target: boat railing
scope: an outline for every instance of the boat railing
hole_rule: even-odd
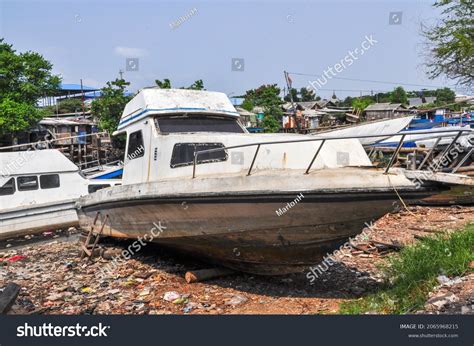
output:
[[[198,163],[198,156],[205,153],[218,152],[240,148],[256,146],[255,153],[248,171],[247,176],[251,175],[254,166],[261,146],[269,145],[286,144],[309,142],[321,142],[310,162],[304,174],[308,174],[326,141],[350,139],[357,139],[378,138],[383,137],[383,139],[396,136],[401,136],[400,140],[385,169],[385,174],[388,174],[390,169],[396,161],[407,135],[426,135],[426,132],[416,131],[409,132],[387,134],[348,136],[328,136],[322,137],[314,136],[314,138],[277,141],[261,142],[249,143],[217,148],[194,151],[193,170],[193,174],[192,178],[196,178],[196,167]],[[430,132],[430,135],[435,134],[441,134],[438,138],[434,145],[427,154],[417,169],[422,169],[436,148],[439,144],[441,139],[445,137],[452,137],[456,133],[453,139],[443,151],[440,157],[444,157],[451,149],[464,132],[471,132],[471,129],[459,129],[455,130],[443,130]],[[470,150],[466,156],[465,159],[474,151]]]
[[[31,143],[26,143],[14,145],[10,146],[0,147],[0,151],[7,150],[22,148],[27,148],[29,147],[35,150],[42,150],[41,145],[42,146],[62,141],[63,142],[67,140],[82,139],[86,138],[87,137],[97,136],[107,134],[107,132],[95,132],[97,133],[84,134],[73,136],[64,137],[58,138],[47,139]]]

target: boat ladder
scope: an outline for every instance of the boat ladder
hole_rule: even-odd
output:
[[[82,250],[81,257],[82,260],[86,255],[90,259],[93,255],[96,247],[103,232],[105,226],[110,216],[106,214],[100,226],[96,224],[99,218],[100,212],[97,212],[92,225],[85,241],[81,246]],[[96,230],[96,226],[101,229],[97,232]]]

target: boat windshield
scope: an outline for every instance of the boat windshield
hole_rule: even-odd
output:
[[[181,115],[177,116],[170,116],[166,117],[160,116],[155,117],[155,123],[160,132],[165,133],[177,133],[210,132],[244,133],[243,129],[239,124],[237,119],[206,115],[200,115],[196,116],[188,115]]]

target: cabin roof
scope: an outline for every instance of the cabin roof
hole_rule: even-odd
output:
[[[43,150],[35,150],[12,152],[4,152],[0,153],[0,180],[3,181],[12,175],[33,174],[39,174],[56,172],[77,171],[78,167],[63,155],[60,151],[53,149],[47,149]]]
[[[127,126],[150,114],[156,114],[191,113],[197,114],[210,113],[238,118],[239,114],[231,103],[226,94],[218,92],[196,90],[178,89],[162,89],[154,87],[142,89],[126,106],[122,115],[118,129],[122,129]]]

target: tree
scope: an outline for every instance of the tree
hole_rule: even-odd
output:
[[[440,105],[454,103],[455,101],[455,92],[453,91],[449,88],[443,88],[441,89],[436,89],[435,93],[436,99],[436,104]]]
[[[5,43],[4,39],[0,39],[0,135],[13,134],[28,129],[44,117],[45,112],[36,108],[36,103],[38,99],[46,94],[52,95],[58,88],[61,81],[59,77],[52,74],[52,64],[43,58],[40,54],[30,51],[18,54],[12,47],[12,45]]]
[[[204,87],[203,81],[200,79],[198,80],[196,80],[192,85],[185,89],[196,90],[205,90]]]
[[[361,98],[354,98],[352,101],[352,107],[356,110],[364,111],[366,107],[375,102],[369,97],[363,97]]]
[[[112,133],[117,129],[124,107],[132,98],[132,96],[126,96],[125,91],[126,87],[131,84],[123,79],[116,78],[116,80],[107,82],[107,85],[100,90],[102,94],[100,98],[92,102],[91,112],[98,120],[99,129],[106,130],[110,133]]]
[[[393,91],[390,96],[390,102],[395,103],[408,104],[407,94],[403,88],[404,87],[398,86]]]
[[[313,90],[308,90],[307,88],[303,87],[300,89],[301,101],[306,102],[311,101],[315,101],[315,94]]]
[[[281,107],[283,102],[279,96],[280,90],[275,83],[271,85],[263,85],[256,89],[247,90],[244,102],[255,107],[262,107],[264,111],[264,127],[267,132],[277,132],[280,127],[280,121],[283,114]]]
[[[199,80],[196,80],[193,84],[188,87],[181,87],[181,89],[196,90],[205,90],[203,82],[200,78]],[[172,88],[172,85],[170,79],[166,78],[163,81],[159,80],[155,80],[156,85],[162,89],[168,89]]]
[[[82,110],[82,101],[81,99],[73,98],[68,98],[70,99],[65,99],[59,102],[58,103],[58,111],[60,114],[63,113],[70,113],[77,112]]]
[[[296,88],[292,88],[290,89],[288,94],[284,96],[284,100],[288,102],[292,102],[291,101],[295,102],[299,102],[300,100],[299,96],[298,95],[298,91]]]
[[[166,78],[166,79],[162,80],[164,81],[159,80],[155,80],[156,85],[162,89],[169,89],[171,88],[171,84],[170,80]]]
[[[429,69],[428,76],[433,79],[441,75],[445,75],[450,79],[456,80],[458,84],[471,88],[474,86],[474,4],[472,0],[437,0],[433,6],[437,8],[442,8],[442,17],[436,26],[422,29],[422,33],[427,40]]]

